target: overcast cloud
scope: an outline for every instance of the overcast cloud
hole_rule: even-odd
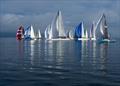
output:
[[[62,14],[64,22],[65,30],[71,29],[73,28],[82,21],[84,21],[85,25],[83,26],[88,29],[92,26],[91,25],[92,21],[97,21],[98,19],[102,14],[103,13],[105,13],[107,18],[110,29],[111,34],[118,36],[120,36],[119,34],[120,32],[120,11],[119,12],[120,6],[120,1],[118,0],[0,0],[0,34],[2,34],[2,35],[6,33],[12,33],[12,35],[15,35],[17,28],[21,25],[22,25],[26,28],[30,25],[32,24],[35,30],[40,29],[43,34],[46,27],[52,20],[56,14],[57,11],[60,10],[62,11]]]

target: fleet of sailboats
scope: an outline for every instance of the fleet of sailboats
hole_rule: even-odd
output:
[[[84,28],[83,22],[82,22],[78,25],[74,28],[76,29],[70,30],[68,33],[68,37],[65,31],[62,17],[61,11],[58,11],[56,15],[51,22],[52,23],[48,25],[45,30],[44,34],[44,38],[48,40],[72,40],[70,39],[74,40],[73,39],[77,40],[75,39],[80,40],[98,40],[96,39],[98,38],[104,41],[110,41],[110,35],[108,31],[108,25],[107,27],[106,17],[104,13],[99,19],[97,23],[93,22],[92,25],[92,26],[89,31],[89,32],[88,34],[88,30]],[[25,31],[23,31],[24,30],[23,27],[21,26],[18,30],[16,36],[18,40],[21,40],[22,38],[27,39],[40,39],[42,38],[41,33],[39,28],[37,35],[35,35],[34,29],[32,25],[29,26],[29,27],[25,29]],[[99,29],[99,31],[100,35],[101,36],[97,37],[96,32],[97,29]],[[22,29],[22,33],[21,34],[21,29]],[[98,27],[99,25],[99,28]]]

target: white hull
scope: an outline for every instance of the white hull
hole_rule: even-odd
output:
[[[110,42],[112,40],[106,39],[101,40],[104,42]]]
[[[78,40],[89,40],[89,38],[78,38]]]
[[[96,40],[96,38],[90,38],[90,40]]]
[[[112,43],[116,42],[116,40],[104,39],[99,42],[104,43]]]
[[[56,38],[54,39],[45,39],[47,40],[51,40],[55,41],[60,40],[72,40],[68,38],[62,39],[64,38]]]

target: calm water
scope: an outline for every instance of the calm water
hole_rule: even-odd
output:
[[[108,43],[100,44],[93,41],[47,41],[43,40],[29,41],[18,41],[14,38],[0,38],[0,86],[97,86],[120,86],[120,40],[116,40],[118,41],[114,43]]]

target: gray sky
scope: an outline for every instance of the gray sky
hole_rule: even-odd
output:
[[[7,33],[7,35],[11,35],[14,36],[16,33],[17,28],[21,25],[23,25],[25,29],[26,28],[30,25],[32,24],[35,30],[37,31],[37,29],[41,29],[42,34],[43,33],[46,27],[52,20],[56,14],[57,11],[60,10],[62,11],[62,14],[64,22],[64,26],[66,31],[74,28],[82,21],[84,22],[84,27],[88,29],[88,31],[91,27],[92,21],[98,22],[97,21],[102,14],[103,13],[105,13],[107,18],[107,20],[110,30],[111,34],[113,34],[113,36],[118,36],[120,37],[120,15],[120,1],[118,0],[0,0],[0,36],[2,35],[6,35],[5,33]]]

